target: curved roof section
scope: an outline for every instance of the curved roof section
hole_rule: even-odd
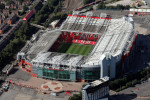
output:
[[[93,64],[99,62],[100,58],[103,54],[107,54],[108,53],[112,55],[115,55],[116,57],[116,54],[123,53],[123,51],[125,51],[128,46],[128,45],[132,43],[130,39],[132,37],[134,37],[135,33],[134,34],[134,29],[133,25],[130,21],[131,18],[129,17],[124,17],[120,19],[112,19],[106,32],[101,37],[93,50],[91,54],[87,60],[85,60],[84,64],[91,65],[89,64]]]

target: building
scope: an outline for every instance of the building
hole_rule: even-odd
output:
[[[12,14],[7,20],[7,23],[11,25],[12,24],[14,24],[17,20],[18,18],[16,14]]]
[[[60,18],[59,20],[56,20],[54,21],[50,24],[52,28],[56,28],[60,22]]]
[[[28,13],[27,14],[23,19],[23,21],[27,21],[36,13],[34,12],[36,11],[32,10]]]
[[[104,13],[87,12],[87,13],[74,12],[72,15],[68,15],[67,19],[63,23],[60,28],[52,30],[39,31],[37,34],[33,35],[33,37],[17,55],[17,59],[22,67],[28,71],[29,71],[32,76],[37,77],[60,80],[75,81],[93,81],[101,78],[105,76],[109,76],[110,78],[114,78],[124,72],[132,60],[132,56],[134,49],[135,40],[137,36],[134,30],[134,23],[132,18],[127,16],[119,19],[112,19],[111,17]]]
[[[4,23],[4,20],[8,17],[6,15],[1,12],[0,13],[0,24]]]
[[[128,11],[130,11],[130,14],[135,15],[140,15],[138,16],[143,15],[150,15],[150,9],[138,9],[132,8]]]
[[[3,68],[2,72],[8,75],[12,70],[13,69],[13,65],[7,64],[9,65],[7,65]]]
[[[5,23],[4,23],[0,25],[0,34],[2,34],[6,32],[9,27],[9,24]]]
[[[14,25],[13,25],[11,29],[7,31],[7,34],[3,36],[0,40],[0,50],[1,50],[9,43],[10,39],[14,36],[14,32],[22,25],[22,20],[20,20]],[[10,24],[6,23],[4,23],[8,25]]]
[[[84,87],[82,89],[82,100],[108,100],[109,92],[109,77],[105,77],[103,78],[102,78],[98,80],[96,80],[90,83]]]

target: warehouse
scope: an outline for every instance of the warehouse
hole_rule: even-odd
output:
[[[131,60],[128,56],[132,53],[134,49],[133,45],[135,44],[136,35],[134,31],[134,23],[132,18],[127,16],[119,19],[111,19],[111,17],[104,13],[100,13],[100,14],[92,12],[87,12],[85,15],[79,12],[75,12],[71,15],[68,15],[67,19],[63,23],[60,28],[53,30],[48,29],[44,31],[40,31],[35,34],[30,41],[28,41],[24,48],[18,53],[17,58],[21,67],[27,70],[32,76],[37,77],[60,80],[75,81],[91,81],[96,80],[102,77],[108,76],[111,78],[115,78],[119,74],[125,70],[127,65]]]

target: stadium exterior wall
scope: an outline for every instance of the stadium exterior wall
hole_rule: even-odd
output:
[[[32,72],[33,74],[37,74],[37,77],[42,78],[50,79],[61,80],[72,81],[76,81],[76,72],[75,71],[61,70],[47,68],[35,67],[34,65],[32,68]]]

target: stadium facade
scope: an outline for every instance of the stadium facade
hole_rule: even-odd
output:
[[[102,77],[108,76],[113,79],[119,73],[123,72],[126,67],[129,63],[130,59],[129,55],[132,55],[134,49],[133,45],[135,44],[135,40],[137,36],[134,30],[134,22],[132,18],[126,16],[122,18],[118,19],[113,19],[105,13],[99,13],[89,12],[85,13],[73,12],[73,14],[68,16],[67,18],[59,28],[52,30],[41,30],[34,35],[30,41],[28,41],[24,48],[19,52],[17,56],[17,60],[19,61],[19,65],[26,70],[29,71],[32,76],[37,77],[59,80],[74,81],[91,81],[99,79]]]

